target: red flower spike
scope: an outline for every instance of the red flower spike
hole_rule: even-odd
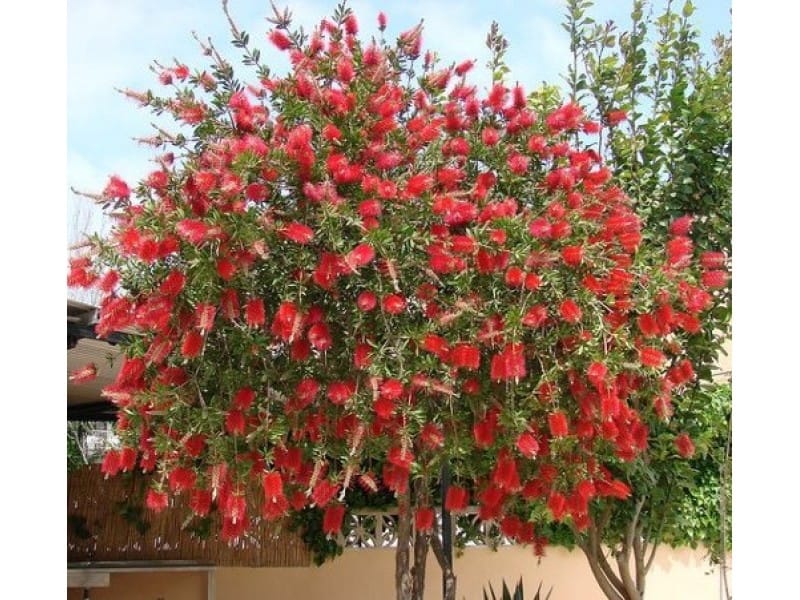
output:
[[[317,322],[310,327],[307,335],[309,343],[317,350],[323,352],[328,350],[332,347],[333,341],[328,326],[323,322]]]
[[[524,346],[518,343],[508,343],[501,352],[492,357],[490,377],[493,381],[497,381],[513,379],[517,380],[525,377],[527,373],[525,365]]]
[[[567,417],[565,413],[559,410],[549,414],[548,417],[548,421],[551,437],[556,438],[566,437],[569,432]]]
[[[105,453],[100,469],[106,478],[115,476],[121,469],[120,453],[113,448]]]
[[[343,520],[345,512],[345,506],[341,504],[332,504],[326,507],[323,517],[323,532],[327,535],[337,535],[341,530]]]
[[[684,458],[692,458],[695,453],[695,447],[690,437],[686,433],[682,433],[675,437],[674,444],[679,454]]]
[[[266,501],[271,501],[284,496],[283,480],[281,474],[275,471],[264,473],[262,484]]]
[[[396,294],[389,294],[382,299],[382,310],[389,314],[396,315],[402,313],[406,307],[406,301],[402,295]]]
[[[145,503],[146,508],[158,513],[168,507],[169,503],[169,496],[164,492],[157,491],[153,489],[149,489],[146,496]]]
[[[194,488],[196,480],[196,473],[191,469],[183,467],[177,467],[170,472],[168,478],[168,482],[170,490],[175,493],[180,493]]]
[[[89,382],[95,380],[97,375],[97,368],[94,362],[89,362],[81,368],[71,372],[69,376],[69,381],[75,384],[80,384]]]
[[[369,291],[362,291],[358,296],[356,302],[358,309],[364,312],[368,312],[374,309],[377,305],[377,298],[375,294]]]
[[[314,487],[311,494],[311,501],[318,507],[325,507],[334,497],[338,492],[340,488],[339,484],[335,484],[326,479],[321,479]]]
[[[190,493],[189,507],[196,516],[204,517],[208,515],[211,509],[212,497],[210,490],[194,489]]]
[[[480,351],[478,347],[462,342],[460,342],[454,345],[447,356],[447,363],[455,368],[470,370],[476,370],[480,368]]]
[[[432,531],[434,522],[435,514],[434,510],[430,507],[420,507],[415,511],[414,520],[416,532],[427,533]]]
[[[242,411],[247,411],[251,407],[256,395],[255,391],[249,387],[245,387],[238,390],[234,395],[232,402],[232,408]]]
[[[194,330],[191,330],[186,333],[182,341],[181,348],[181,355],[186,358],[196,358],[200,353],[204,344],[204,339],[201,334]]]
[[[522,455],[532,459],[536,457],[539,451],[539,444],[534,435],[530,432],[523,432],[518,437],[516,443],[517,448]]]
[[[245,306],[245,319],[248,327],[255,328],[263,327],[266,318],[264,304],[263,300],[259,298],[254,298],[249,300],[248,300]]]
[[[441,448],[444,444],[445,439],[444,434],[440,427],[433,423],[426,423],[420,434],[420,438],[424,447],[432,451]]]
[[[580,321],[582,317],[582,311],[576,302],[571,299],[566,299],[561,304],[559,308],[559,314],[563,320],[569,323],[576,323]]]
[[[297,222],[293,222],[278,231],[281,235],[281,236],[288,240],[292,241],[298,244],[303,245],[309,244],[314,238],[314,231],[306,225]]]
[[[229,435],[238,436],[244,434],[246,424],[244,414],[238,410],[231,410],[226,413],[224,427],[225,425],[225,430]]]
[[[666,360],[665,356],[662,352],[655,348],[649,347],[644,347],[639,350],[639,359],[643,366],[658,368],[662,366]]]
[[[462,487],[454,485],[452,485],[448,488],[445,500],[445,509],[453,513],[460,513],[465,511],[468,505],[469,496],[467,490]]]

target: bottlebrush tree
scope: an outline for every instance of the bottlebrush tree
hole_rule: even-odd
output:
[[[437,548],[433,490],[445,460],[453,474],[445,505],[455,513],[477,504],[480,519],[497,521],[507,538],[542,546],[531,518],[568,522],[581,531],[591,526],[590,506],[632,494],[620,467],[645,456],[650,446],[649,421],[667,418],[696,374],[686,355],[686,337],[703,329],[714,286],[701,269],[680,224],[665,248],[644,242],[639,219],[597,152],[572,147],[575,132],[593,136],[603,128],[572,102],[541,116],[531,110],[524,88],[504,82],[503,40],[494,28],[487,41],[493,50],[491,87],[481,92],[467,80],[473,61],[443,67],[422,45],[421,26],[401,33],[393,44],[386,40],[386,16],[378,15],[378,39],[361,40],[356,16],[343,4],[308,35],[292,28],[289,12],[275,13],[265,38],[290,57],[291,71],[276,76],[231,19],[232,33],[254,75],[246,83],[210,42],[201,44],[211,62],[204,71],[192,71],[182,63],[156,69],[165,94],[125,92],[157,113],[173,116],[181,133],[158,132],[158,168],[134,188],[115,175],[98,197],[117,221],[110,236],[91,239],[92,256],[72,260],[68,282],[102,289],[97,335],[132,328],[118,378],[103,393],[119,407],[117,429],[123,447],[108,452],[101,467],[107,475],[138,469],[155,474],[145,502],[154,511],[169,509],[171,495],[188,494],[195,515],[217,514],[222,538],[241,537],[253,519],[276,520],[310,505],[324,509],[324,531],[338,533],[352,486],[394,492],[399,508],[396,584],[398,599],[422,598],[427,544]],[[682,456],[692,441],[680,432],[672,440]],[[455,576],[447,563],[448,595],[455,598]]]

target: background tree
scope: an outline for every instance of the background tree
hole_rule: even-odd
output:
[[[592,114],[610,126],[597,140],[587,143],[603,155],[623,188],[635,199],[635,211],[644,219],[644,238],[718,251],[707,255],[705,281],[716,279],[719,283],[707,321],[710,327],[689,337],[686,350],[701,377],[685,391],[680,407],[661,406],[661,410],[671,418],[650,420],[651,443],[644,459],[624,465],[622,477],[635,491],[628,500],[608,506],[593,505],[593,521],[587,533],[573,538],[586,554],[595,576],[609,599],[643,597],[646,577],[658,544],[687,545],[705,544],[725,571],[725,555],[730,546],[730,386],[708,383],[720,355],[721,346],[730,334],[731,296],[727,277],[718,269],[728,264],[731,248],[731,36],[718,35],[713,42],[714,57],[709,61],[699,49],[699,34],[691,19],[695,7],[687,0],[678,13],[668,1],[660,15],[644,0],[633,1],[630,28],[622,31],[615,22],[598,23],[588,14],[593,3],[585,0],[569,0],[564,28],[570,33],[573,62],[566,77],[572,98],[593,108]],[[696,443],[675,448],[670,442],[677,431],[689,431]],[[676,452],[695,456],[689,461],[675,461]],[[685,226],[676,236],[676,220]]]
[[[119,408],[117,427],[122,446],[106,454],[102,469],[109,475],[138,468],[155,474],[145,502],[154,511],[168,508],[171,494],[187,493],[196,516],[217,515],[222,537],[233,540],[245,532],[252,518],[275,520],[313,505],[324,510],[321,527],[331,536],[339,532],[352,486],[395,494],[399,510],[396,585],[398,599],[422,597],[428,543],[437,551],[433,493],[446,460],[454,478],[444,502],[456,513],[475,501],[481,519],[499,522],[503,534],[517,542],[542,544],[533,522],[569,522],[578,532],[591,531],[590,507],[630,497],[632,483],[617,476],[647,455],[652,441],[649,423],[667,416],[696,376],[686,349],[692,335],[701,332],[719,280],[705,278],[686,239],[687,223],[677,222],[665,247],[642,237],[641,222],[596,151],[570,145],[575,136],[599,134],[603,127],[573,102],[536,116],[522,86],[504,83],[504,41],[495,28],[490,34],[492,85],[484,97],[467,80],[472,61],[442,67],[432,52],[422,52],[420,26],[386,42],[386,17],[378,15],[379,38],[362,42],[355,14],[342,5],[310,33],[292,29],[290,13],[275,11],[267,38],[290,57],[291,73],[278,77],[263,63],[249,36],[229,20],[235,43],[255,77],[246,84],[210,41],[200,43],[212,64],[196,72],[179,62],[154,68],[168,94],[125,92],[146,107],[177,120],[179,131],[158,130],[159,167],[134,189],[114,175],[98,198],[117,219],[111,235],[93,237],[94,261],[73,260],[69,281],[103,290],[98,335],[133,326],[141,332],[127,341],[118,380],[104,392]],[[688,459],[689,432],[675,432],[668,439]],[[449,597],[455,597],[455,580],[449,571]]]

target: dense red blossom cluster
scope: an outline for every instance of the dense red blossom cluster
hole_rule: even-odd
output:
[[[197,127],[179,156],[170,156],[134,190],[113,176],[102,195],[115,203],[118,222],[110,238],[97,243],[95,259],[72,260],[68,284],[99,287],[104,292],[97,334],[136,329],[116,381],[104,392],[119,408],[118,430],[123,446],[107,454],[102,470],[109,475],[137,468],[162,474],[146,501],[154,511],[168,507],[170,494],[187,494],[197,516],[219,511],[223,537],[241,536],[254,514],[270,520],[307,506],[324,507],[324,531],[338,532],[351,486],[407,493],[410,477],[431,477],[446,456],[455,479],[445,503],[455,513],[477,503],[481,518],[497,520],[506,536],[541,546],[532,524],[520,519],[518,508],[540,503],[558,521],[570,519],[579,530],[587,526],[593,500],[626,498],[632,492],[614,468],[647,452],[651,424],[667,420],[695,373],[683,350],[687,337],[700,332],[715,290],[727,283],[724,255],[705,252],[696,268],[688,217],[676,220],[667,248],[646,247],[635,212],[596,152],[571,146],[575,132],[589,135],[625,120],[623,111],[610,111],[604,124],[589,121],[573,102],[543,116],[530,109],[523,87],[495,82],[484,96],[465,78],[473,63],[441,68],[429,53],[422,57],[420,28],[401,33],[394,46],[358,40],[355,17],[323,21],[301,47],[296,36],[282,27],[268,32],[269,41],[290,57],[292,72],[241,86],[220,71],[191,73],[182,65],[164,70],[159,80],[176,91],[171,101],[140,94],[141,102],[171,112],[178,122]],[[423,498],[413,513],[417,529],[430,532],[435,515]],[[693,443],[684,433],[673,440],[679,456],[692,456]],[[409,84],[411,64],[422,77]]]

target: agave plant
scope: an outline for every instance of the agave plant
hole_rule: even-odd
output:
[[[502,592],[499,598],[489,583],[489,591],[491,594],[491,600],[524,600],[524,592],[522,579],[521,576],[512,593],[504,579],[503,581],[502,588]],[[542,583],[540,582],[535,595],[532,600],[549,600],[552,591],[552,587],[547,593],[543,598],[541,594]],[[484,587],[483,594],[484,600],[489,600],[489,595]]]

